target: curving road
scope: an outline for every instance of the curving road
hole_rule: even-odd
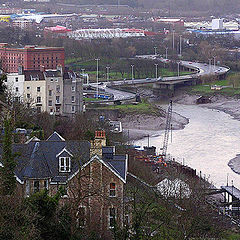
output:
[[[173,81],[179,82],[188,80],[190,81],[194,78],[195,78],[206,75],[213,75],[217,76],[225,74],[230,70],[228,67],[210,65],[205,63],[192,62],[188,61],[179,61],[180,65],[190,69],[192,69],[196,71],[197,72],[192,74],[181,76],[167,77],[152,78],[127,80],[123,80],[107,82],[102,82],[97,85],[96,83],[92,83],[90,84],[92,87],[101,89],[106,91],[106,92],[114,95],[114,100],[128,100],[133,99],[135,98],[135,94],[127,92],[120,90],[113,89],[112,87],[115,87],[123,85],[146,84],[158,82],[175,82]],[[156,60],[159,61],[166,63],[170,63],[172,61],[168,59],[160,58],[155,55],[142,55],[140,56],[136,56],[136,58]],[[100,102],[106,102],[113,101],[113,100],[104,100]]]

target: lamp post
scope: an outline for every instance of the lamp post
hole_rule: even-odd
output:
[[[180,75],[180,62],[177,62],[178,66],[178,78]]]
[[[179,39],[180,37],[179,42],[179,54],[181,58],[182,55],[182,35],[179,35]]]
[[[216,56],[213,56],[214,62],[214,70],[216,66]]]
[[[168,47],[165,48],[166,52],[166,59],[168,59]]]
[[[107,82],[109,82],[109,73],[110,67],[106,67],[107,73]]]
[[[155,64],[155,74],[157,80],[158,74],[158,64]]]
[[[211,70],[211,59],[209,59],[209,73]]]
[[[96,77],[97,83],[97,89],[96,87],[97,91],[97,97],[98,99],[98,94],[99,96],[98,91],[98,79],[99,81],[98,77],[99,67],[99,63],[100,59],[96,58],[98,59],[95,59],[97,63],[97,73]]]
[[[174,29],[172,33],[174,33],[172,35],[173,39],[171,40],[173,41],[172,44],[173,52],[174,54],[175,44],[175,31]]]
[[[132,81],[134,79],[133,76],[133,71],[134,65],[131,65],[131,69],[132,77]]]
[[[154,50],[155,57],[157,54],[157,47],[155,45]]]

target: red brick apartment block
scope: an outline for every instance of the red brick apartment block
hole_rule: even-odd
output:
[[[64,48],[60,47],[46,47],[26,46],[23,48],[12,48],[8,47],[8,44],[4,43],[0,43],[0,59],[2,64],[2,68],[4,72],[9,73],[18,72],[19,66],[23,66],[24,70],[40,70],[41,65],[46,69],[56,69],[59,64],[64,68],[65,53]]]

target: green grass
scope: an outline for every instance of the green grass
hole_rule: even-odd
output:
[[[147,102],[143,102],[136,105],[132,104],[114,105],[109,105],[102,107],[98,108],[99,110],[102,109],[114,110],[118,110],[124,113],[129,114],[143,114],[160,116],[161,115],[159,109],[155,106]]]
[[[219,94],[225,95],[229,96],[240,95],[240,88],[233,88],[231,84],[227,81],[229,80],[219,80],[210,83],[206,83],[203,85],[198,85],[190,87],[190,92],[194,94],[210,95]],[[224,88],[220,90],[211,90],[211,85],[216,85],[225,86],[229,86],[226,88]]]

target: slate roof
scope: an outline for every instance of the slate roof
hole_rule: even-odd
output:
[[[45,72],[44,73],[46,77],[61,77],[62,75],[60,70],[45,70]]]
[[[33,79],[36,80],[36,79],[40,81],[41,80],[45,80],[45,79],[43,74],[44,73],[39,70],[25,70],[24,73],[25,77],[25,81],[32,81]]]
[[[63,138],[55,131],[46,141],[41,141],[34,138],[27,142],[23,144],[13,144],[13,152],[18,154],[16,158],[17,166],[15,170],[15,174],[20,181],[23,182],[25,178],[40,179],[45,179],[50,178],[52,182],[67,183],[67,180],[77,173],[79,166],[85,166],[90,163],[93,158],[90,161],[90,150],[91,144],[87,141],[67,141]],[[115,155],[110,159],[102,159],[96,158],[103,163],[116,175],[126,182],[127,164],[127,155]],[[71,156],[71,172],[67,173],[59,172],[59,156]],[[0,155],[2,155],[2,149],[0,144]],[[109,147],[104,149],[109,151]]]

